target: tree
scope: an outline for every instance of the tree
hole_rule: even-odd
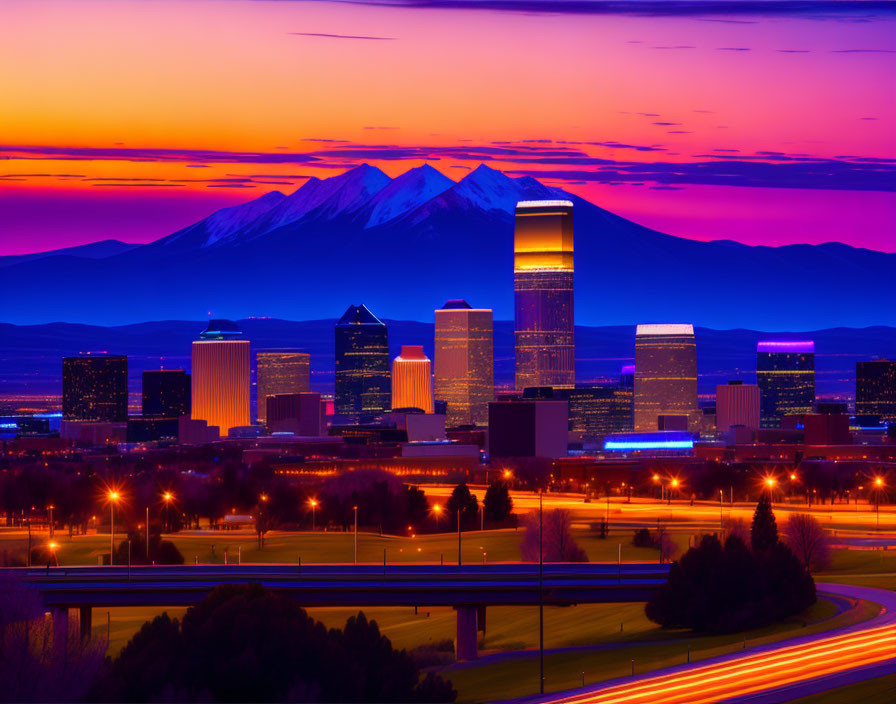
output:
[[[809,572],[827,569],[831,563],[831,552],[829,536],[820,523],[813,515],[801,513],[795,513],[790,515],[784,525],[783,540]]]
[[[488,520],[497,523],[507,520],[511,514],[513,509],[513,503],[507,485],[502,482],[494,482],[489,485],[484,498],[484,504],[483,509]]]
[[[446,506],[448,514],[453,523],[455,529],[457,529],[457,524],[458,510],[460,510],[462,525],[468,529],[475,528],[477,524],[478,504],[478,500],[470,491],[464,481],[456,486],[448,500]]]
[[[539,511],[535,510],[527,514],[525,521],[525,531],[521,545],[522,559],[529,562],[539,562],[539,540],[541,531],[542,545],[542,557],[545,562],[587,562],[588,558],[583,549],[576,544],[571,532],[571,513],[564,509],[554,509],[544,513],[542,527],[539,521]]]
[[[135,531],[128,534],[128,538],[120,543],[116,550],[114,561],[115,565],[124,565],[128,564],[139,565],[157,564],[162,565],[184,565],[184,559],[178,548],[173,542],[161,539],[161,535],[155,531],[150,533],[149,553],[147,558],[145,537],[144,533]]]
[[[406,496],[407,500],[406,515],[408,524],[416,527],[425,525],[429,512],[429,505],[425,493],[417,487],[413,486],[408,486]]]
[[[696,546],[688,550],[680,560],[672,565],[666,581],[646,605],[645,612],[648,618],[664,627],[685,627],[699,632],[726,633],[760,627],[799,613],[816,601],[814,582],[787,546],[779,542],[764,551],[751,551],[737,535],[730,535],[723,545],[715,535],[704,535]]]
[[[0,688],[0,697],[3,701],[22,702],[59,702],[82,701],[92,681],[102,670],[106,643],[95,638],[81,639],[77,632],[61,633],[68,624],[66,619],[57,616],[51,620],[44,617],[45,609],[37,592],[8,577],[0,582]]]
[[[750,535],[752,549],[756,552],[768,550],[778,542],[778,532],[775,518],[768,492],[761,495],[753,516]]]
[[[735,535],[742,540],[745,544],[750,541],[750,531],[744,519],[738,517],[726,516],[723,522],[721,538],[723,542],[731,535]]]
[[[396,651],[374,621],[368,621],[362,612],[350,618],[343,630],[328,630],[289,598],[269,592],[257,584],[220,586],[186,613],[181,623],[164,614],[143,626],[108,669],[91,694],[96,699],[107,701],[202,701],[439,702],[452,702],[457,695],[450,683],[435,675],[422,680],[418,669],[406,651]]]

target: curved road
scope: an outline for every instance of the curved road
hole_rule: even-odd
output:
[[[784,702],[828,688],[896,671],[896,592],[865,587],[819,583],[817,591],[832,595],[871,601],[882,605],[882,611],[870,620],[832,632],[803,637],[753,649],[746,654],[720,657],[693,665],[681,666],[653,672],[646,675],[620,679],[583,689],[552,694],[527,700],[547,704],[633,704],[678,703],[697,704],[726,701],[774,703]]]

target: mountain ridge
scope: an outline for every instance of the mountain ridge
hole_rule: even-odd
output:
[[[896,255],[855,248],[840,243],[756,247],[726,240],[704,242],[660,233],[622,218],[576,195],[543,184],[528,176],[514,178],[482,164],[455,182],[428,165],[409,170],[393,180],[374,166],[364,164],[327,179],[310,179],[289,196],[274,190],[250,201],[221,210],[164,238],[99,260],[54,255],[2,265],[11,299],[4,316],[9,322],[28,323],[56,319],[106,324],[161,317],[187,317],[210,310],[234,318],[260,314],[288,319],[336,316],[351,300],[367,300],[387,317],[419,319],[444,299],[462,297],[507,319],[512,316],[513,207],[518,200],[567,197],[575,204],[576,320],[587,325],[623,324],[645,320],[683,320],[714,328],[800,329],[896,323],[887,282],[896,279]]]

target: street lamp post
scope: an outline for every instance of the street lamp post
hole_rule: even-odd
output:
[[[462,566],[462,543],[461,545],[462,538],[461,513],[462,507],[459,502],[457,513],[457,518],[458,540],[458,567]]]
[[[723,490],[719,488],[720,506],[720,537],[724,529],[723,524]]]
[[[354,514],[354,541],[353,539],[354,547],[354,564],[357,564],[358,558],[358,507],[356,504],[353,508]]]
[[[169,505],[173,498],[172,492],[165,491],[162,497],[165,504],[165,531],[168,532],[170,531],[169,520]]]
[[[310,503],[312,514],[312,532],[316,531],[315,530],[315,510],[318,504],[317,500],[312,498],[309,503]]]
[[[58,568],[59,564],[57,551],[59,547],[57,543],[51,540],[48,544],[48,548],[53,556],[54,562],[56,567]]]
[[[543,607],[543,568],[544,564],[543,559],[543,490],[539,492],[539,675],[539,688],[540,694],[544,694],[544,630]]]
[[[879,521],[880,495],[884,485],[883,479],[880,477],[876,477],[874,482],[875,486],[876,506],[876,530],[880,531],[879,530],[880,525]]]
[[[112,489],[108,494],[110,509],[110,566],[114,565],[114,506],[120,496],[118,491]]]

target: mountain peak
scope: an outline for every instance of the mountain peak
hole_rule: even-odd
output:
[[[382,224],[411,211],[454,186],[456,183],[428,164],[425,164],[407,171],[393,180],[370,201],[370,213],[365,228],[370,228]]]

